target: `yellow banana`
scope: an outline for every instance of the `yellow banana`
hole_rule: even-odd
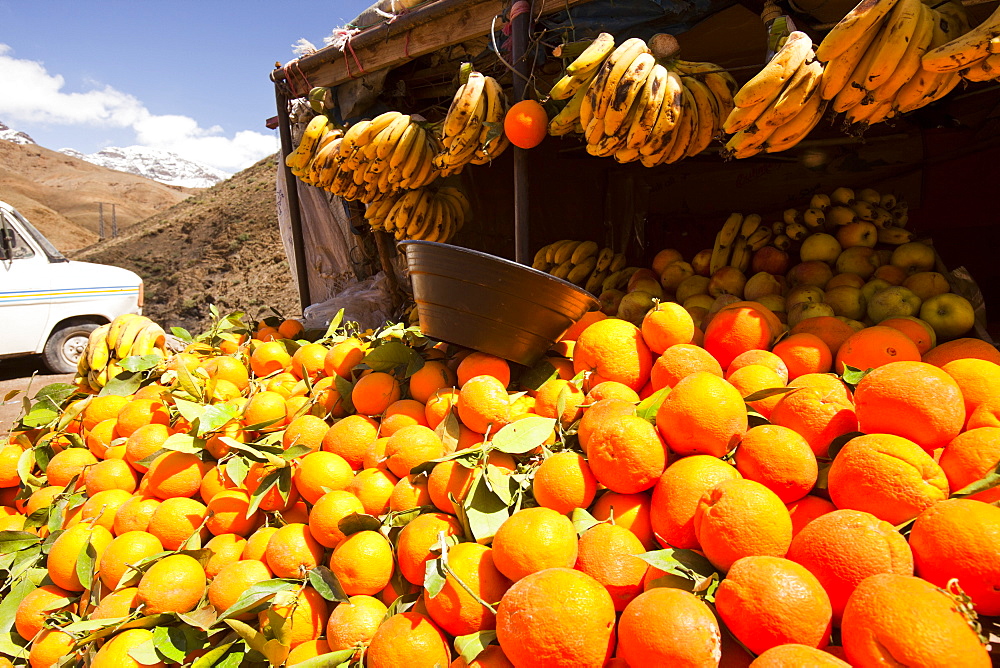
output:
[[[648,139],[652,132],[663,101],[666,90],[667,69],[660,65],[655,63],[647,78],[641,94],[635,103],[638,111],[629,129],[626,139],[626,147],[632,149],[639,149]]]
[[[893,245],[900,245],[912,241],[914,236],[912,232],[901,227],[889,227],[879,229],[877,233],[879,243],[885,243]]]
[[[645,82],[655,63],[655,59],[648,51],[638,54],[622,75],[609,99],[609,103],[604,113],[605,133],[609,135],[617,133],[629,112],[636,97],[643,89]]]
[[[591,293],[599,296],[601,288],[605,279],[607,278],[607,272],[595,269],[594,271],[587,280],[584,286],[585,290]]]
[[[823,62],[832,61],[843,53],[882,21],[886,17],[896,4],[897,0],[863,0],[830,30],[821,42],[816,51],[816,57]]]
[[[877,53],[877,49],[869,48],[855,68],[846,84],[832,101],[832,107],[835,113],[842,113],[865,100],[868,91],[864,85],[867,73]],[[880,38],[880,37],[876,37],[876,44]],[[884,31],[884,26],[880,32]]]
[[[936,47],[923,56],[922,65],[925,70],[936,72],[954,72],[970,65],[975,62],[991,55],[991,45],[995,37],[1000,36],[1000,7],[997,7],[990,16],[975,28],[945,44]]]
[[[596,72],[615,48],[615,43],[613,35],[602,31],[593,41],[575,60],[566,67],[566,74],[577,77]]]
[[[673,131],[671,141],[664,153],[661,162],[665,164],[672,164],[687,156],[689,151],[693,147],[692,143],[695,137],[696,131],[699,126],[699,119],[698,110],[693,95],[686,86],[683,92],[682,112],[679,126]]]
[[[585,241],[578,245],[574,250],[570,258],[574,265],[579,265],[592,256],[596,258],[599,248],[597,243],[592,241]]]
[[[608,269],[611,265],[612,260],[614,257],[614,253],[612,249],[605,247],[600,250],[598,254],[598,259],[596,265],[596,270],[602,272]]]
[[[546,253],[550,245],[545,245],[540,248],[535,254],[532,261],[532,265],[535,269],[540,268],[534,265],[547,264],[546,259]]]
[[[799,70],[769,109],[765,110],[756,122],[758,127],[778,127],[796,115],[808,102],[811,97],[819,94],[819,87],[823,74],[823,65],[818,61],[814,60],[802,65]]]
[[[411,117],[408,115],[401,115],[394,120],[371,141],[376,147],[376,156],[378,160],[386,160],[394,149],[406,130],[411,126]]]
[[[756,251],[770,243],[774,235],[772,229],[768,226],[765,225],[760,227],[747,238],[747,244],[751,250]]]
[[[832,100],[841,92],[851,79],[854,72],[868,51],[869,47],[875,40],[879,33],[879,26],[876,24],[843,52],[831,60],[825,62],[823,75],[820,85],[820,94],[824,100]]]
[[[559,265],[571,260],[574,252],[583,242],[577,240],[573,240],[566,244],[560,246],[556,251],[553,260],[555,264]]]
[[[723,131],[727,134],[733,134],[742,131],[750,131],[746,133],[751,135],[756,128],[756,122],[764,113],[780,96],[783,89],[779,88],[771,92],[770,96],[754,105],[745,107],[735,106],[723,123]]]
[[[729,215],[717,234],[713,248],[713,252],[710,263],[710,274],[714,274],[720,268],[727,265],[731,255],[733,243],[739,234],[741,229],[744,217],[740,214],[734,212]]]
[[[879,103],[893,99],[900,88],[913,78],[921,69],[921,56],[929,50],[933,36],[933,28],[934,14],[932,9],[920,2],[920,14],[914,34],[897,66],[884,83],[873,91],[873,101]]]
[[[769,99],[773,99],[781,90],[803,62],[812,54],[812,42],[808,35],[800,31],[792,31],[782,47],[760,72],[748,81],[735,95],[733,99],[737,107],[750,107]]]
[[[582,262],[578,264],[574,263],[573,268],[567,273],[566,280],[577,285],[583,286],[593,271],[596,265],[596,256],[591,255]]]
[[[764,147],[764,152],[771,153],[783,151],[793,147],[805,137],[819,122],[822,118],[828,103],[818,95],[814,95],[798,114],[778,128],[767,138]]]
[[[558,265],[550,272],[552,276],[562,279],[567,279],[569,273],[573,267],[572,263],[568,260]]]
[[[400,111],[387,111],[373,118],[357,135],[355,139],[355,144],[361,146],[367,145],[387,127],[403,115]]]
[[[611,262],[608,267],[608,271],[614,273],[626,268],[627,259],[624,253],[616,253],[613,257]]]
[[[557,264],[555,261],[555,254],[562,246],[573,242],[570,240],[560,240],[550,244],[546,252],[546,261],[550,264]]]
[[[565,106],[553,117],[548,126],[548,133],[553,136],[562,136],[571,133],[574,129],[577,122],[581,117],[581,108],[586,97],[587,93],[587,86],[583,86],[576,92]]]
[[[85,353],[87,357],[88,364],[92,370],[100,370],[106,367],[111,357],[111,352],[107,338],[107,334],[110,327],[110,322],[100,326],[91,333],[88,338],[88,342]]]
[[[736,268],[745,273],[749,267],[752,255],[752,249],[749,247],[747,237],[740,234],[733,243],[732,253],[730,258],[729,265]]]
[[[668,69],[666,75],[664,96],[654,124],[647,140],[640,148],[640,153],[644,156],[649,156],[660,153],[665,146],[671,141],[672,134],[677,125],[683,111],[684,87],[681,77]]]
[[[630,38],[617,47],[606,60],[602,69],[598,76],[600,87],[593,107],[594,115],[598,118],[603,118],[616,92],[620,81],[631,64],[640,54],[649,53],[648,47],[644,41],[638,38]]]
[[[462,85],[456,93],[446,116],[442,130],[443,136],[456,136],[465,128],[480,102],[485,84],[485,76],[480,72],[472,71],[466,83]]]
[[[1000,78],[1000,54],[993,54],[986,58],[980,60],[959,71],[962,78],[968,81],[977,82],[991,81]]]
[[[706,85],[696,78],[690,77],[685,83],[686,88],[690,91],[697,109],[698,122],[687,152],[688,157],[695,155],[707,149],[715,136],[721,128],[722,121],[719,117],[720,112],[716,98]]]
[[[898,66],[909,44],[912,40],[917,27],[923,6],[920,0],[898,0],[896,5],[886,18],[886,23],[877,40],[870,48],[876,49],[876,53],[862,83],[867,90],[874,90],[886,81]]]
[[[329,120],[325,114],[320,114],[311,119],[307,125],[300,140],[298,147],[286,157],[285,164],[293,170],[304,166],[310,159],[321,137],[329,124]]]

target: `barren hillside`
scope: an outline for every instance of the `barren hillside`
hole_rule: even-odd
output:
[[[73,254],[73,258],[125,267],[138,273],[145,281],[145,313],[165,327],[182,326],[193,332],[202,331],[210,321],[209,305],[215,303],[222,313],[241,309],[254,316],[271,307],[286,315],[299,315],[298,298],[278,232],[275,199],[276,157],[271,156],[217,185],[198,193],[166,210],[136,224],[117,239],[102,242]]]

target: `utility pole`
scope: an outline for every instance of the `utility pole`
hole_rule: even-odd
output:
[[[98,202],[99,210],[99,240],[103,240],[106,238],[105,231],[104,204],[103,202]],[[118,237],[118,232],[116,210],[116,203],[108,203],[111,208],[111,237],[114,238]]]
[[[103,202],[99,202],[99,240],[104,240],[105,236],[104,217]]]

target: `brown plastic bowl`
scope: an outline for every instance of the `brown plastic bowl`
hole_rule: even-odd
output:
[[[404,241],[399,244],[405,251],[421,328],[427,336],[498,356],[528,366],[537,362],[559,337],[588,311],[598,308],[599,304],[589,293],[573,284],[545,273],[496,256],[451,245],[426,241]]]

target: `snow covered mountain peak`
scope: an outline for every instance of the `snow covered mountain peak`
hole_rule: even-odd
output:
[[[139,175],[169,185],[192,188],[207,188],[230,177],[228,173],[184,159],[170,152],[138,146],[129,147],[107,147],[95,153],[83,154],[72,149],[60,149],[60,152],[107,168]]]

